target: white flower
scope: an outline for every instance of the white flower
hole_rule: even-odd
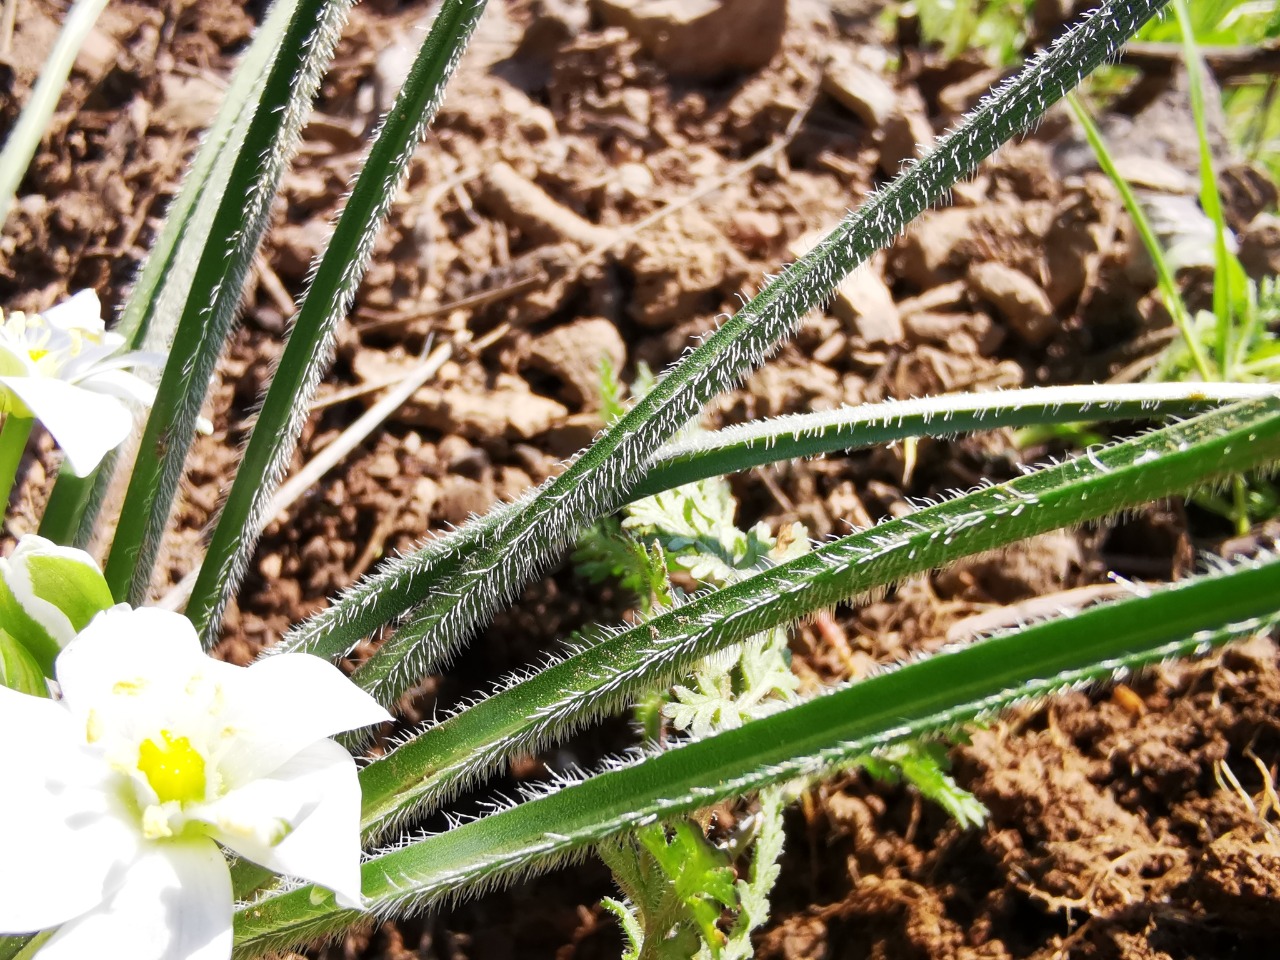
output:
[[[73,473],[82,477],[94,469],[106,453],[126,440],[132,426],[131,402],[149,407],[155,399],[155,389],[126,368],[161,365],[163,356],[138,352],[120,353],[126,342],[121,335],[106,330],[97,294],[87,289],[41,314],[0,313],[0,413],[39,420],[59,444]]]
[[[325,660],[302,654],[284,654],[241,668],[205,656],[189,620],[167,610],[118,607],[100,614],[58,657],[56,669],[62,700],[39,699],[0,688],[0,771],[0,932],[19,933],[59,926],[39,951],[39,960],[79,960],[92,956],[155,960],[226,960],[232,945],[232,889],[221,845],[278,873],[304,878],[334,891],[343,906],[360,906],[360,791],[353,759],[329,735],[390,719],[387,713]]]

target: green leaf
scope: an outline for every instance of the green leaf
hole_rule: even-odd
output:
[[[485,6],[483,0],[447,0],[436,14],[432,26],[387,117],[383,121],[335,227],[333,235],[314,270],[272,381],[255,419],[255,425],[219,517],[186,610],[208,647],[215,641],[222,611],[242,578],[268,506],[291,457],[310,410],[310,401],[332,357],[336,327],[348,310],[365,271],[377,233],[396,196],[421,137],[443,98],[444,90]]]
[[[1273,464],[1280,456],[1280,398],[1270,397],[1235,405],[969,494],[816,547],[812,552],[689,602],[589,646],[527,678],[514,675],[492,696],[420,733],[361,771],[365,829],[378,835],[413,814],[421,805],[441,799],[498,767],[514,752],[531,751],[674,680],[702,656],[916,573],[1056,528],[1078,524],[1203,484],[1224,480],[1234,472]]]
[[[620,522],[612,518],[606,518],[599,521],[581,535],[573,555],[573,562],[578,574],[595,584],[616,583],[636,598],[646,600],[652,595],[655,579],[666,577],[665,565],[660,569],[652,562],[644,545],[632,537],[623,533]]]
[[[727,854],[711,845],[696,826],[687,821],[676,821],[668,827],[654,825],[641,829],[637,834],[639,841],[654,857],[672,882],[681,898],[687,901],[709,898],[728,908],[735,906],[734,870]]]
[[[924,796],[938,804],[952,816],[962,828],[977,826],[984,822],[988,812],[984,805],[970,792],[961,788],[947,772],[949,766],[946,747],[937,741],[907,742],[866,758],[859,764],[877,779],[893,783],[904,778]]]
[[[235,159],[240,152],[249,121],[266,89],[265,77],[296,6],[296,0],[275,0],[235,72],[212,125],[205,134],[178,193],[166,211],[164,223],[132,287],[114,330],[126,338],[130,348],[167,351],[185,298]],[[39,534],[57,543],[85,548],[92,541],[96,519],[118,461],[113,451],[92,475],[80,479],[67,469],[61,470],[40,523]]]
[[[658,819],[669,819],[772,784],[823,775],[877,750],[988,715],[1007,706],[1173,657],[1188,655],[1270,626],[1280,615],[1280,561],[1270,558],[1193,579],[917,661],[732,730],[596,776],[443,833],[384,852],[362,866],[363,892],[379,917],[419,911],[472,890],[549,867],[589,846]],[[359,913],[314,900],[310,887],[264,898],[240,909],[236,916],[236,955],[249,958],[335,932],[359,919]]]
[[[107,0],[77,0],[70,9],[52,50],[41,67],[29,101],[5,139],[0,155],[0,226],[4,223],[19,185],[46,131],[79,50],[94,26]]]
[[[1084,74],[1112,56],[1130,35],[1162,6],[1163,0],[1110,0],[1002,86],[934,149],[847,217],[824,240],[772,282],[658,382],[645,397],[576,460],[564,474],[529,497],[451,535],[426,545],[417,555],[388,561],[372,576],[345,593],[334,605],[293,632],[277,649],[335,656],[351,650],[366,634],[421,603],[409,625],[384,644],[358,673],[358,681],[384,702],[391,702],[425,671],[448,660],[469,633],[593,520],[617,507],[641,477],[652,454],[710,399],[754,368],[792,332],[809,308],[825,301],[843,276],[888,243],[918,214],[1011,137],[1030,126]]]
[[[630,497],[650,496],[686,483],[792,459],[843,450],[860,449],[915,437],[949,437],[980,430],[1073,423],[1085,419],[1095,422],[1188,417],[1234,400],[1265,396],[1276,391],[1271,384],[1206,383],[1153,383],[1042,387],[983,393],[956,394],[870,404],[760,420],[715,431],[702,432],[665,445],[654,459],[648,473],[631,492]]]
[[[389,639],[357,671],[354,680],[383,703],[391,703],[424,672],[448,661],[465,635],[585,524],[626,497],[656,443],[667,438],[706,401],[759,362],[792,330],[807,310],[829,296],[839,278],[890,241],[900,228],[1004,141],[1030,123],[1097,61],[1094,57],[1123,38],[1112,31],[1132,31],[1160,5],[1123,3],[1101,9],[1005,85],[928,155],[879,193],[739,311],[669,373],[638,404],[560,476],[492,534],[493,540],[467,542],[469,558],[436,565],[393,564],[418,575],[412,589],[426,596],[410,623]],[[323,628],[330,639],[345,631],[336,612],[316,618],[314,630]],[[380,596],[362,610],[396,595],[384,579]]]
[[[657,862],[671,884],[677,897],[697,925],[703,940],[710,948],[714,956],[718,956],[725,938],[716,925],[724,908],[733,908],[737,902],[734,871],[727,854],[711,845],[696,826],[687,821],[676,821],[668,828],[659,823],[637,830],[637,839]]]
[[[314,95],[341,31],[350,0],[299,0],[267,78],[259,107],[250,120],[191,282],[153,408],[147,420],[104,573],[116,599],[140,603],[146,598],[154,562],[214,366],[231,328],[242,293],[243,282],[264,230],[277,187],[297,144]]]
[[[150,250],[121,312],[116,331],[128,338],[131,348],[167,350],[181,316],[182,309],[234,169],[236,158],[240,155],[253,118],[262,108],[265,98],[277,89],[267,83],[270,73],[288,40],[286,34],[298,11],[298,0],[273,0],[232,76],[230,85],[166,215],[161,231]]]
[[[637,919],[624,903],[610,897],[601,899],[601,906],[617,918],[627,943],[623,955],[623,960],[639,960],[641,945],[643,941],[643,931]]]

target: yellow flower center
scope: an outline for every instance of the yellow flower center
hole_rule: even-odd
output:
[[[175,801],[181,804],[205,799],[207,785],[204,758],[191,744],[187,737],[173,737],[169,731],[161,731],[162,745],[151,739],[144,741],[139,748],[138,768],[145,776],[161,802]]]
[[[43,315],[12,312],[6,315],[0,310],[0,335],[11,342],[11,346],[25,350],[32,363],[40,364],[42,372],[48,375],[56,375],[56,371],[49,367],[59,367],[67,360],[79,356],[86,342],[101,344],[102,336],[97,331],[79,328],[72,328],[59,332],[55,343],[55,333]]]

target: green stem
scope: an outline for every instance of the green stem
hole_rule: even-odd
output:
[[[99,473],[98,468],[84,477],[76,477],[64,463],[41,519],[39,529],[39,535],[62,545],[75,545],[77,532],[88,505],[89,497]]]
[[[34,425],[34,420],[9,414],[5,417],[3,425],[0,429],[0,502],[6,511],[15,480],[27,442]]]
[[[1251,525],[1248,513],[1248,497],[1244,476],[1236,473],[1232,478],[1232,488],[1233,502],[1232,517],[1235,526],[1236,536],[1242,536],[1248,534]]]

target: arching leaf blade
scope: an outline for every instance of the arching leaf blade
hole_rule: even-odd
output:
[[[827,300],[839,279],[893,239],[903,227],[1005,141],[1025,129],[1093,67],[1112,56],[1127,37],[1162,6],[1163,0],[1105,3],[1002,86],[936,147],[853,213],[812,250],[784,272],[658,382],[650,392],[563,473],[482,540],[469,540],[466,559],[444,552],[424,566],[390,564],[382,573],[381,595],[360,589],[292,634],[284,648],[333,654],[359,639],[352,626],[369,620],[375,609],[398,616],[407,601],[418,604],[408,625],[387,641],[356,673],[356,681],[383,703],[391,703],[426,671],[448,662],[466,637],[535,573],[545,568],[587,523],[618,506],[645,471],[647,460],[706,402],[762,362],[795,329],[809,308]]]
[[[777,783],[823,775],[894,743],[942,731],[1017,703],[1113,676],[1158,661],[1199,652],[1274,625],[1280,613],[1280,560],[1267,559],[996,637],[903,666],[699,742],[678,747],[375,857],[363,867],[364,892],[375,915],[387,917],[419,911],[439,902],[563,862],[602,841],[646,823],[677,816]],[[236,915],[236,956],[248,958],[327,935],[361,919],[359,913],[337,909],[331,898],[307,887],[244,906]]]
[[[1202,383],[1156,383],[1045,387],[931,397],[847,407],[834,410],[770,418],[700,434],[666,445],[654,459],[649,472],[629,494],[629,499],[637,499],[695,481],[797,458],[868,447],[913,438],[954,436],[968,432],[1091,421],[1141,420],[1191,416],[1228,402],[1276,393],[1274,384]]]
[[[140,270],[114,328],[133,349],[167,350],[178,316],[173,308],[157,317],[163,288],[188,286],[207,237],[213,215],[243,141],[248,122],[265,88],[265,75],[297,0],[278,0],[271,7],[234,74],[212,125],[206,132],[178,192],[166,213],[164,223]],[[89,477],[80,478],[66,469],[61,470],[40,523],[39,534],[62,545],[89,546],[99,509],[117,461],[114,451]]]
[[[1205,415],[994,486],[983,488],[822,545],[809,553],[600,640],[557,663],[513,680],[501,691],[428,728],[362,770],[363,826],[374,837],[408,821],[422,806],[447,798],[498,768],[514,754],[532,752],[686,674],[697,660],[725,647],[917,573],[1055,529],[1092,520],[1200,485],[1224,480],[1236,470],[1270,466],[1280,459],[1280,398],[1269,397]]]

